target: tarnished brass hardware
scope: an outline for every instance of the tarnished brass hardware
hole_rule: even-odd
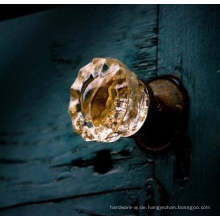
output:
[[[166,76],[157,77],[145,83],[148,89],[150,96],[150,103],[148,116],[144,124],[140,130],[135,134],[135,139],[139,145],[144,149],[151,151],[159,151],[164,149],[171,145],[180,135],[184,133],[187,124],[188,116],[188,98],[187,93],[185,89],[181,83],[176,77],[169,75],[164,75]]]

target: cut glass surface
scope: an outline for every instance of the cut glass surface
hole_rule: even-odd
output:
[[[149,103],[149,94],[144,84],[138,80],[136,75],[132,72],[120,61],[112,58],[94,58],[89,64],[80,69],[78,76],[72,86],[71,85],[70,96],[69,112],[73,125],[73,129],[87,141],[113,142],[122,137],[127,137],[132,135],[140,129],[144,122],[147,116]]]

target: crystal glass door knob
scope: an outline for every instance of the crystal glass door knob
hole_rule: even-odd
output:
[[[145,86],[137,77],[133,72],[129,70],[125,64],[113,58],[94,58],[90,63],[80,69],[77,77],[71,87],[70,92],[70,102],[68,111],[72,121],[73,129],[87,141],[113,142],[122,137],[127,137],[132,135],[140,129],[147,117],[149,104],[149,93]]]

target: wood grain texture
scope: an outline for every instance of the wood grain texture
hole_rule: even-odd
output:
[[[136,201],[138,196],[137,192],[142,186],[146,179],[152,176],[153,171],[152,160],[138,148],[132,138],[121,139],[116,143],[107,144],[86,142],[72,130],[71,122],[67,112],[69,100],[69,89],[77,75],[79,68],[91,61],[95,57],[114,57],[124,62],[144,80],[156,75],[157,39],[157,6],[143,6],[70,6],[15,19],[0,23],[0,70],[0,91],[1,97],[0,122],[0,214],[5,215],[73,215],[77,214],[92,215],[118,214],[123,215],[139,214],[132,211],[122,210],[110,210],[109,205],[133,205]]]
[[[142,186],[149,177],[156,179],[162,188],[162,197],[161,205],[180,206],[210,206],[210,210],[163,210],[160,215],[219,215],[220,198],[220,169],[219,165],[220,151],[220,88],[220,11],[219,6],[173,5],[155,5],[125,6],[69,6],[0,23],[0,91],[1,97],[0,120],[0,215],[139,215],[139,211],[129,210],[111,210],[110,206],[128,205],[137,206]],[[116,142],[107,144],[87,142],[73,132],[67,111],[69,99],[69,89],[80,67],[86,64],[94,57],[107,57],[115,57],[127,64],[140,78],[146,80],[154,76],[172,73],[181,79],[188,92],[190,105],[189,121],[186,135],[177,141],[172,151],[157,155],[149,155],[138,148],[132,138],[123,138]]]
[[[168,203],[173,205],[210,206],[211,210],[179,210],[169,211],[165,214],[172,215],[220,215],[220,199],[219,201],[220,193],[219,189],[220,181],[220,166],[219,162],[220,156],[220,116],[219,112],[220,106],[220,91],[219,87],[220,83],[220,13],[219,6],[214,5],[210,6],[176,5],[171,6],[165,5],[161,5],[159,11],[159,26],[158,67],[158,75],[163,75],[167,73],[174,73],[181,78],[183,83],[187,90],[190,100],[190,111],[189,122],[187,132],[187,140],[177,145],[177,149],[182,144],[182,156],[185,151],[191,151],[190,162],[191,169],[183,161],[178,169],[178,158],[174,152],[167,156],[168,160],[160,159],[155,162],[156,171],[155,173],[156,177],[164,189]],[[176,174],[177,168],[182,175],[177,176]]]

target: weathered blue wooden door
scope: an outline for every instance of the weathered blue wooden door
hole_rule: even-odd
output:
[[[0,118],[0,215],[7,215],[203,215],[219,215],[220,199],[219,185],[220,133],[220,88],[220,10],[218,6],[119,5],[105,6],[66,6],[0,22],[0,93],[1,97]],[[186,135],[175,145],[173,150],[157,155],[152,155],[141,150],[136,144],[133,138],[123,138],[113,143],[104,143],[86,142],[72,130],[71,122],[67,112],[69,100],[69,90],[80,68],[91,61],[95,57],[113,57],[122,61],[143,80],[166,74],[173,74],[179,77],[188,91],[190,106],[190,115]],[[151,204],[157,206],[196,206],[195,210],[186,209],[142,210],[133,208]],[[143,186],[150,177],[161,189],[155,187],[154,198],[149,198]],[[132,206],[131,210],[111,207]]]

